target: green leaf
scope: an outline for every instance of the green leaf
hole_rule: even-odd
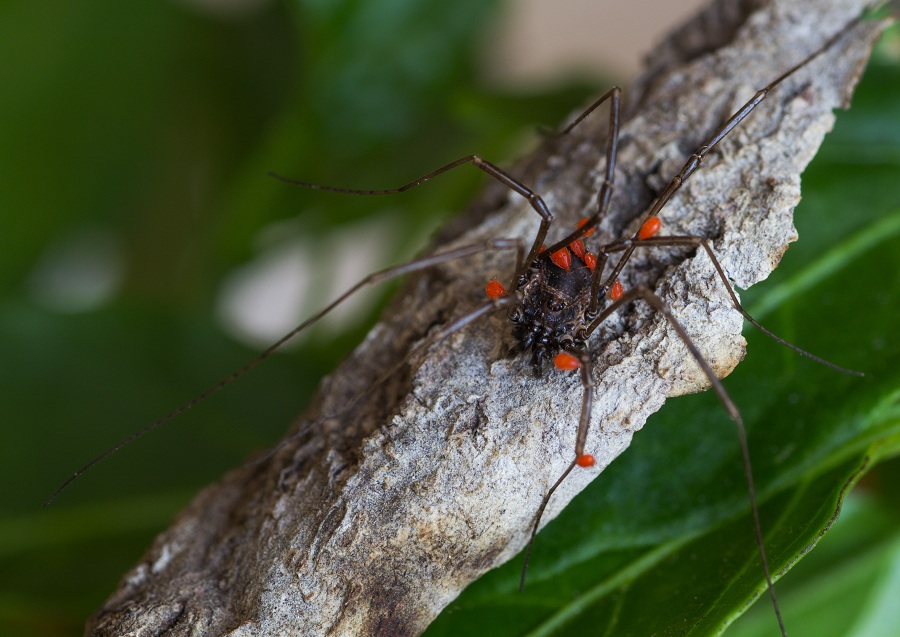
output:
[[[898,614],[896,601],[900,595],[900,528],[896,507],[890,509],[870,490],[863,488],[847,499],[840,518],[825,540],[785,580],[779,591],[787,626],[803,627],[803,634],[830,636],[854,635],[860,637],[891,636],[896,633]],[[761,603],[739,620],[728,634],[737,637],[751,637],[771,634],[771,610]]]

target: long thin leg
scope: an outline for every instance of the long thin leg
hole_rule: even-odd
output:
[[[595,110],[614,94],[621,94],[621,89],[617,86],[613,86],[607,93],[597,99],[592,103],[569,124],[562,130],[555,134],[558,136],[563,136],[568,134],[574,129]]]
[[[669,183],[647,213],[645,219],[656,216],[689,177],[696,171],[707,154],[758,106],[768,95],[771,91],[787,78],[829,49],[847,33],[860,23],[863,17],[859,16],[846,25],[825,42],[822,46],[786,71],[760,90],[736,112],[730,116],[722,126],[702,145],[693,153],[679,172]],[[611,281],[616,279],[633,252],[635,246],[629,246],[622,255],[611,273]],[[639,238],[637,232],[632,239]]]
[[[596,101],[580,116],[563,131],[567,133],[597,107],[608,99],[611,100],[607,140],[606,157],[606,168],[603,183],[597,195],[597,208],[593,215],[577,229],[561,240],[551,246],[548,250],[554,252],[570,244],[590,231],[598,222],[607,213],[614,184],[615,169],[617,158],[621,103],[621,89],[614,87]]]
[[[523,593],[529,563],[540,521],[552,495],[576,466],[576,461],[574,458],[569,465],[547,492],[543,499],[535,516],[535,520],[531,530],[529,541],[525,551],[523,567],[520,577],[520,583],[519,590]]]
[[[399,362],[378,377],[369,386],[373,388],[379,386],[400,370],[409,358],[468,326],[492,311],[520,303],[521,299],[517,294],[495,298],[446,325],[410,350]],[[245,466],[250,466],[261,463],[306,433],[310,427],[304,427],[293,435],[280,441],[277,445],[258,457],[248,462]],[[327,419],[338,417],[353,409],[363,394],[358,394],[339,409],[324,416]]]
[[[543,199],[530,188],[497,166],[477,155],[467,155],[442,166],[400,187],[385,189],[355,189],[327,186],[289,178],[271,171],[269,175],[286,183],[304,188],[352,195],[373,196],[402,193],[463,164],[471,164],[525,198],[541,218],[540,226],[528,254],[515,273],[514,281],[524,274],[541,250],[554,217]],[[607,100],[611,101],[605,178],[598,194],[597,211],[577,230],[565,240],[550,248],[554,251],[589,232],[607,211],[614,183],[614,174],[618,144],[621,92],[620,87],[614,87],[593,103],[567,127],[560,134],[567,134],[592,112]]]
[[[543,514],[553,494],[577,464],[578,458],[582,456],[589,429],[593,401],[594,387],[591,372],[592,367],[589,353],[585,350],[575,350],[569,353],[578,359],[583,389],[582,403],[575,449],[575,458],[563,473],[545,494],[536,513],[525,555],[520,581],[520,591],[524,590],[524,585],[531,553]]]
[[[525,198],[541,218],[541,224],[528,255],[516,273],[516,278],[526,270],[539,252],[548,232],[553,216],[543,199],[530,188],[497,166],[477,155],[469,155],[455,160],[397,188],[368,190],[364,189],[352,189],[328,186],[292,179],[270,172],[270,176],[289,184],[309,189],[326,191],[344,194],[367,196],[391,195],[404,192],[421,184],[439,175],[465,164],[471,164]]]
[[[608,290],[607,286],[612,285],[611,280],[607,281],[605,285],[601,285],[603,271],[605,268],[609,258],[609,254],[601,250],[596,257],[597,261],[592,272],[591,283],[591,290],[588,307],[585,313],[585,318],[591,322],[597,316],[600,310],[599,304],[601,299]]]
[[[221,390],[263,362],[280,347],[297,335],[321,319],[348,298],[364,287],[418,271],[424,270],[446,262],[475,255],[488,250],[516,249],[520,254],[522,243],[520,239],[494,239],[483,242],[459,247],[395,266],[370,274],[338,297],[334,301],[299,325],[240,368],[189,401],[152,422],[140,430],[125,438],[77,470],[54,491],[43,505],[48,506],[74,481],[97,464],[131,443],[147,434]]]
[[[801,355],[841,373],[862,377],[864,373],[842,367],[813,354],[780,337],[761,324],[749,314],[740,302],[720,263],[714,253],[708,241],[702,237],[690,235],[691,236],[675,236],[653,237],[639,240],[625,239],[604,246],[604,252],[611,253],[642,247],[652,247],[675,246],[696,247],[700,246],[705,250],[726,290],[735,309],[742,314],[745,319],[771,339]],[[602,323],[602,319],[610,314],[605,312],[593,321],[586,332],[590,334]]]
[[[739,440],[758,549],[762,563],[768,589],[782,634],[786,634],[772,580],[767,556],[765,551],[762,531],[745,427],[740,413],[736,405],[711,367],[692,340],[684,328],[661,298],[645,286],[641,285],[628,291],[618,300],[614,302],[601,313],[600,317],[604,318],[619,308],[636,299],[643,299],[657,310],[667,319],[700,367],[712,386],[719,399],[735,424]]]

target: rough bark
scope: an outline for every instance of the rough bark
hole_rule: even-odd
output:
[[[199,494],[155,543],[86,627],[91,635],[417,635],[470,581],[516,555],[524,547],[540,499],[572,459],[581,399],[578,374],[549,373],[535,379],[525,358],[506,356],[512,338],[504,314],[499,312],[409,357],[408,352],[438,327],[483,303],[483,286],[493,275],[508,279],[514,255],[495,251],[430,270],[414,278],[362,344],[323,384],[313,404],[289,432],[288,441],[264,461],[238,468]],[[612,211],[591,241],[608,241],[634,231],[644,211],[695,148],[758,89],[818,47],[858,14],[864,3],[856,0],[748,2],[723,0],[664,42],[637,84],[622,127]],[[664,234],[693,234],[709,238],[731,281],[742,289],[766,277],[796,235],[791,214],[800,197],[800,175],[833,123],[832,108],[846,106],[880,26],[865,23],[783,84],[713,152],[663,211]],[[632,435],[667,397],[700,390],[709,383],[665,320],[639,301],[595,333],[591,346],[597,391],[587,449],[598,458],[595,469],[575,472],[556,493],[543,518],[547,522],[629,445]],[[664,298],[714,368],[724,376],[743,358],[742,325],[707,257],[692,250],[639,250],[621,278],[626,288],[646,282]],[[513,172],[543,196],[556,217],[557,238],[592,210],[604,169],[606,114],[597,112],[564,140],[549,139]],[[443,248],[495,237],[534,237],[538,216],[520,197],[493,184],[478,203],[442,235]],[[378,382],[399,361],[406,361],[397,374]]]

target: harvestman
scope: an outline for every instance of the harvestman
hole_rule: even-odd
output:
[[[765,551],[745,429],[740,412],[712,368],[665,302],[644,284],[625,291],[617,278],[637,248],[670,247],[702,248],[707,253],[734,306],[748,322],[774,340],[807,357],[843,373],[862,376],[861,373],[834,365],[780,338],[756,321],[742,306],[708,241],[700,236],[656,236],[663,224],[657,216],[709,153],[785,79],[825,52],[858,22],[854,20],[821,47],[761,89],[694,152],[649,209],[638,231],[631,237],[595,247],[595,255],[584,244],[608,210],[614,185],[622,91],[616,86],[594,102],[558,135],[568,134],[599,106],[609,101],[610,108],[605,177],[597,197],[597,210],[589,217],[584,217],[571,233],[548,247],[545,242],[554,217],[539,194],[495,165],[476,155],[464,156],[398,188],[375,190],[338,188],[291,179],[270,172],[272,176],[296,186],[353,195],[390,195],[400,193],[464,164],[473,165],[526,199],[541,219],[540,227],[524,259],[522,242],[497,240],[485,246],[467,246],[415,261],[371,275],[286,337],[290,338],[336,306],[362,286],[436,264],[440,261],[468,257],[472,250],[516,248],[516,267],[508,289],[496,278],[488,282],[484,291],[492,301],[444,326],[426,341],[426,345],[447,337],[495,309],[508,308],[516,343],[511,353],[532,352],[530,361],[535,375],[540,377],[550,359],[558,370],[580,370],[583,397],[573,460],[545,495],[536,514],[523,565],[520,588],[524,588],[528,562],[544,510],[554,492],[576,466],[589,468],[595,465],[595,456],[585,452],[594,391],[587,340],[611,314],[632,301],[643,300],[666,317],[695,359],[737,428],[758,548],[772,602],[782,634],[786,634]]]
[[[583,395],[573,459],[544,496],[534,516],[525,564],[544,510],[557,488],[576,466],[591,467],[595,460],[585,449],[591,422],[594,385],[589,338],[615,311],[634,301],[644,301],[665,317],[689,351],[735,423],[738,430],[757,543],[770,594],[782,633],[785,633],[766,557],[746,439],[740,413],[717,377],[716,372],[668,306],[653,290],[642,284],[624,290],[618,279],[636,251],[648,248],[684,248],[701,250],[707,254],[734,307],[752,324],[778,342],[807,357],[846,373],[853,373],[807,353],[766,330],[743,309],[708,240],[694,235],[657,235],[663,225],[658,215],[686,180],[699,168],[703,159],[764,100],[773,88],[823,53],[859,23],[857,19],[828,39],[821,47],[761,89],[694,152],[649,209],[639,227],[632,236],[591,247],[588,240],[608,212],[616,176],[620,112],[620,89],[614,88],[601,97],[559,134],[567,135],[601,104],[610,103],[605,173],[594,211],[561,239],[546,246],[554,217],[542,198],[529,187],[491,163],[475,155],[463,157],[396,189],[360,190],[328,187],[279,177],[282,181],[309,188],[359,195],[387,195],[402,192],[463,164],[472,164],[526,199],[540,218],[540,228],[529,244],[519,239],[497,239],[457,247],[372,274],[278,341],[254,360],[190,402],[147,426],[100,456],[71,476],[51,497],[48,504],[77,477],[114,452],[208,397],[266,359],[276,348],[318,320],[363,286],[490,251],[516,251],[516,266],[508,287],[493,278],[485,286],[489,300],[473,310],[447,323],[424,339],[403,362],[431,345],[454,335],[493,311],[505,308],[513,324],[514,352],[528,351],[533,374],[540,376],[550,361],[560,370],[579,370]],[[378,381],[387,381],[389,373]]]

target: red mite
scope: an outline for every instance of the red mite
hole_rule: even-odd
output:
[[[496,279],[492,279],[486,286],[486,293],[489,298],[495,299],[506,295],[506,291],[503,285]]]
[[[638,234],[639,239],[644,240],[652,237],[657,234],[661,226],[661,222],[659,218],[655,216],[650,216],[642,225]]]

